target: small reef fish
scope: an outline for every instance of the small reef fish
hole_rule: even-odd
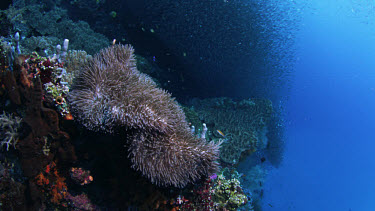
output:
[[[218,134],[219,134],[224,137],[225,137],[225,134],[220,130],[216,130]]]

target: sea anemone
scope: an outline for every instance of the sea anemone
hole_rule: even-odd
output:
[[[193,136],[185,119],[184,113],[176,101],[165,91],[157,87],[155,82],[148,76],[139,72],[136,67],[136,62],[133,55],[134,49],[129,45],[113,45],[101,51],[81,72],[77,78],[68,97],[75,119],[91,130],[112,133],[118,129],[128,131],[129,156],[135,169],[140,171],[154,183],[160,185],[173,185],[177,187],[181,187],[203,176],[210,176],[218,170],[218,158],[220,143],[207,142],[204,138],[198,139]]]

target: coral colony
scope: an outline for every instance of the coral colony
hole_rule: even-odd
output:
[[[149,210],[234,210],[246,206],[246,210],[252,210],[252,197],[241,185],[239,173],[233,167],[238,161],[242,152],[249,153],[264,147],[265,120],[271,111],[266,101],[256,102],[251,101],[242,103],[236,111],[256,118],[242,126],[250,131],[240,134],[235,127],[229,126],[227,120],[234,124],[233,115],[221,119],[210,118],[207,114],[221,112],[217,110],[236,103],[229,101],[220,105],[220,100],[215,101],[215,106],[211,106],[212,102],[202,102],[202,106],[196,105],[202,117],[206,114],[207,125],[196,118],[198,114],[194,110],[180,106],[170,94],[158,87],[150,77],[137,69],[133,46],[113,44],[92,57],[81,51],[68,51],[69,40],[64,40],[63,45],[57,45],[54,55],[44,57],[35,52],[25,55],[21,54],[20,37],[18,32],[13,38],[14,46],[8,39],[2,38],[0,48],[1,90],[3,115],[0,115],[2,154],[10,158],[0,160],[0,208],[4,210],[36,209],[99,210],[109,206],[104,200],[98,200],[98,194],[91,196],[102,182],[100,172],[91,170],[90,155],[86,155],[81,145],[72,141],[81,139],[80,133],[89,133],[121,138],[126,150],[122,152],[134,170],[128,168],[125,172],[134,172],[132,178],[144,178],[140,184],[149,186],[151,191],[150,196],[141,202],[131,198],[123,207],[134,206]],[[237,152],[231,157],[227,155],[220,155],[220,146],[224,146],[224,151],[233,150]],[[219,161],[230,168],[219,169]],[[250,136],[245,142],[241,142],[240,136]],[[210,128],[215,120],[220,127]],[[83,153],[76,155],[76,148]],[[8,187],[12,191],[3,191]],[[164,191],[168,187],[172,191]]]

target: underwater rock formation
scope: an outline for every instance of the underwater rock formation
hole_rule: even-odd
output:
[[[136,68],[136,63],[133,53],[133,48],[129,45],[114,45],[103,50],[88,63],[77,77],[72,90],[69,94],[69,100],[75,119],[90,130],[112,133],[123,129],[128,134],[129,156],[135,169],[141,171],[143,175],[149,178],[154,184],[181,187],[198,179],[202,176],[208,176],[218,171],[218,160],[220,143],[208,142],[204,139],[198,139],[193,136],[185,119],[184,112],[170,94],[156,86],[155,82],[148,76],[139,72]]]

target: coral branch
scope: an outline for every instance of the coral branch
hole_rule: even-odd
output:
[[[9,146],[12,145],[14,148],[18,141],[18,131],[22,119],[19,117],[15,116],[14,118],[12,114],[6,114],[5,112],[1,115],[0,116],[0,120],[1,136],[3,140],[0,142],[1,146],[6,145],[7,152],[9,150]]]

